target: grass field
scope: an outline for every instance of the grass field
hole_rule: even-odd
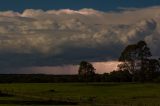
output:
[[[87,83],[89,84],[83,83],[25,83],[19,84],[0,84],[0,106],[24,106],[28,105],[37,106],[42,106],[65,105],[89,106],[93,105],[94,106],[160,106],[160,84],[145,84],[123,83]]]

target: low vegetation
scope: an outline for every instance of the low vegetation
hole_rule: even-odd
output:
[[[86,106],[90,106],[94,104],[96,106],[100,106],[98,105],[105,106],[103,105],[110,106],[156,106],[160,105],[160,86],[159,84],[155,84],[129,83],[31,83],[21,83],[17,84],[13,83],[15,84],[0,84],[0,90],[6,94],[12,95],[14,96],[0,96],[0,106],[11,106],[16,105],[14,106],[32,105],[36,106],[43,105],[49,106],[58,105],[63,105]]]

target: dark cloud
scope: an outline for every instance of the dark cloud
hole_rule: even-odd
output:
[[[118,58],[120,53],[125,46],[131,43],[134,43],[140,40],[146,40],[151,48],[153,53],[159,57],[159,52],[158,47],[160,46],[159,39],[159,31],[160,7],[154,7],[150,8],[129,10],[126,10],[122,12],[111,12],[107,13],[98,11],[91,9],[84,9],[77,11],[67,9],[59,10],[52,10],[46,11],[40,10],[28,9],[21,13],[11,11],[1,12],[0,15],[0,65],[1,69],[9,68],[18,68],[40,66],[55,66],[69,64],[77,64],[82,60],[86,60],[94,62],[97,61],[101,61],[114,60]]]

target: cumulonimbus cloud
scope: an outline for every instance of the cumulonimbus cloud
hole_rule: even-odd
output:
[[[140,40],[146,40],[150,47],[154,55],[159,56],[160,51],[158,48],[160,45],[160,31],[159,33],[160,25],[160,7],[152,7],[148,8],[130,10],[126,10],[119,12],[103,12],[91,9],[73,10],[68,9],[58,10],[48,10],[48,11],[29,9],[23,11],[25,12],[21,13],[12,11],[0,12],[0,67],[19,67],[42,66],[50,66],[66,64],[77,64],[82,60],[97,61],[101,61],[112,60],[117,59],[120,53],[125,46],[131,43],[134,43]]]

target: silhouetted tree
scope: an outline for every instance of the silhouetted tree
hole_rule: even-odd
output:
[[[128,45],[122,52],[120,56],[119,61],[122,62],[122,63],[118,65],[119,69],[122,71],[126,71],[127,69],[130,73],[134,73],[135,69],[135,63],[137,56],[136,58],[137,49],[136,51],[137,45],[135,44],[131,45]]]
[[[82,80],[89,81],[93,80],[93,78],[95,74],[95,69],[92,64],[86,61],[82,61],[80,64],[78,72],[80,77],[81,77]]]
[[[138,79],[138,80],[142,82],[151,80],[151,77],[153,77],[153,74],[150,73],[154,73],[154,70],[150,69],[149,66],[151,62],[150,58],[149,60],[148,58],[152,56],[150,50],[145,41],[139,41],[137,44],[137,60],[139,61],[139,65],[140,69],[137,70],[134,76],[135,76],[134,80]]]
[[[150,50],[145,41],[140,41],[136,44],[128,45],[123,51],[120,56],[119,61],[123,62],[122,63],[118,65],[120,71],[129,71],[133,76],[133,80],[135,81],[139,81],[143,82],[147,80],[151,80],[153,76],[153,74],[155,70],[155,68],[153,69],[149,68],[152,67],[156,67],[157,65],[157,61],[156,63],[154,59],[154,61],[148,58],[152,56]]]
[[[150,81],[157,77],[158,77],[158,75],[160,71],[160,64],[159,60],[155,59],[151,59],[147,60],[149,61],[146,67],[148,67],[146,70],[146,79]]]

